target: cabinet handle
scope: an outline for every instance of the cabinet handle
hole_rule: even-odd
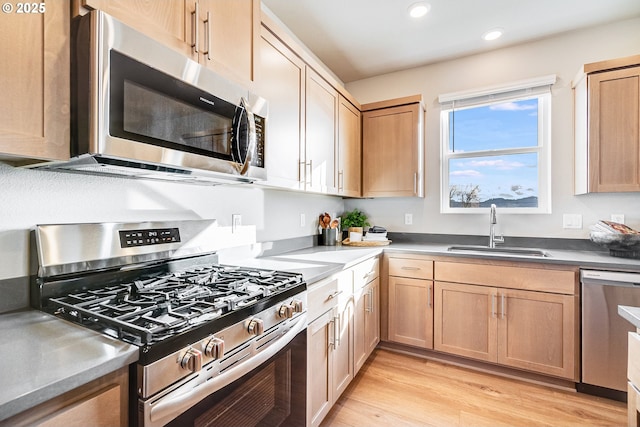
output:
[[[312,187],[313,187],[313,171],[312,160],[311,158],[307,164],[309,168],[309,186]]]
[[[365,311],[371,313],[375,312],[374,311],[373,298],[373,289],[370,289],[367,293],[367,306],[365,307]]]
[[[422,269],[418,267],[414,267],[405,266],[401,267],[402,270],[417,271]]]
[[[330,329],[331,331],[329,339],[330,339],[329,345],[333,347],[335,350],[336,346],[336,336],[335,321],[335,317],[329,322],[330,324]]]
[[[506,313],[506,299],[504,294],[502,294],[501,297],[501,318],[504,319],[505,319]]]
[[[194,10],[191,14],[192,22],[192,42],[191,46],[194,53],[199,53],[198,46],[199,42],[198,31],[197,31],[199,19],[199,4],[196,0]]]
[[[208,10],[206,20],[204,21],[205,37],[205,41],[206,51],[202,51],[204,55],[205,53],[207,60],[211,60],[210,50],[211,52],[211,32],[210,17],[210,13]]]
[[[497,303],[497,295],[493,294],[492,296],[491,294],[491,317],[493,317],[493,318],[497,317],[496,305]]]
[[[338,347],[340,344],[340,339],[341,321],[340,314],[337,314],[334,318],[334,348]]]
[[[432,308],[432,287],[430,284],[428,287],[428,308]]]
[[[364,281],[365,280],[374,275],[375,273],[374,271],[370,271],[366,273],[363,277]]]
[[[328,296],[328,300],[334,299],[336,297],[341,294],[342,294],[343,291],[337,291]]]
[[[417,172],[414,172],[414,195],[417,195],[418,193],[418,174]]]
[[[343,191],[344,189],[344,173],[342,170],[338,172],[338,191]]]

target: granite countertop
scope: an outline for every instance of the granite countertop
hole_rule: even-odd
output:
[[[138,357],[138,348],[43,312],[35,310],[24,310],[0,315],[0,354],[3,361],[0,365],[0,420],[3,420],[107,374],[137,361]]]

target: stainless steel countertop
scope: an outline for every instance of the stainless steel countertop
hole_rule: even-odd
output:
[[[27,310],[0,315],[0,356],[3,360],[0,364],[0,420],[3,420],[107,374],[138,360],[138,348],[37,310]]]

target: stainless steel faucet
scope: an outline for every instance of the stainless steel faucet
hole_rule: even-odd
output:
[[[496,210],[496,205],[491,203],[490,210],[490,222],[489,243],[489,247],[494,248],[496,243],[504,243],[504,236],[495,236],[495,232],[494,228],[497,223]]]

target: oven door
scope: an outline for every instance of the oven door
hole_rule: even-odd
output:
[[[146,427],[153,427],[162,425],[203,427],[210,426],[305,426],[306,420],[306,316],[301,316],[301,321],[267,349],[235,365],[219,375],[193,386],[187,383],[182,387],[158,398],[138,401],[138,425]]]

